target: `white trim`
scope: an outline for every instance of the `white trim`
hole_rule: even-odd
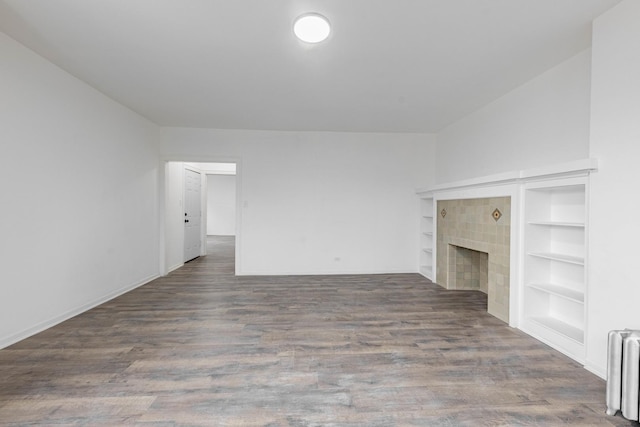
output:
[[[236,174],[236,172],[226,171],[206,171],[206,170],[202,172],[206,174],[207,175],[228,175],[235,176]]]
[[[598,366],[587,360],[586,360],[584,364],[584,368],[588,371],[598,376],[603,380],[607,380],[607,375],[606,368],[602,370],[602,367]]]
[[[242,247],[243,237],[242,228],[243,208],[244,202],[242,189],[243,167],[242,159],[238,158],[235,163],[236,163],[236,227],[235,234],[236,232],[235,241],[235,275],[241,275],[243,271],[242,264],[243,266]]]
[[[419,191],[430,191],[432,192],[462,188],[473,187],[479,187],[489,185],[510,184],[517,180],[520,176],[520,171],[514,171],[510,172],[481,177],[465,180],[452,182],[448,183],[438,184],[430,188],[421,190]]]
[[[537,330],[544,329],[551,331],[551,329],[539,323],[527,322],[523,322],[522,326],[517,329],[519,329],[533,338],[545,344],[568,357],[584,367],[586,367],[583,357],[577,357],[575,352],[569,351],[565,346],[561,345],[556,341],[551,340],[542,334],[538,333]],[[566,344],[568,342],[572,343],[574,347],[581,347],[584,345],[567,337],[562,337],[561,339]],[[558,336],[557,331],[555,336]]]
[[[528,180],[555,177],[578,174],[582,174],[597,170],[598,166],[597,158],[588,158],[565,163],[552,165],[534,169],[530,169],[521,171],[520,178],[524,180]]]
[[[157,196],[158,222],[157,226],[158,234],[158,243],[159,249],[158,253],[159,259],[158,269],[160,277],[168,274],[166,258],[166,196],[166,174],[167,162],[163,161],[159,161],[158,172],[158,191]]]
[[[579,160],[537,168],[507,172],[470,179],[440,184],[427,188],[416,189],[416,193],[420,195],[445,191],[468,188],[478,188],[490,186],[491,187],[543,179],[556,178],[567,176],[585,174],[589,172],[597,170],[598,166],[597,158],[588,158]]]
[[[200,169],[192,165],[187,162],[183,162],[183,166],[185,170],[190,170],[199,174],[201,175],[205,174]]]
[[[69,310],[62,314],[39,323],[22,331],[0,339],[0,349],[7,347],[18,342],[41,332],[109,301],[148,283],[161,276],[158,274],[153,274],[142,280],[133,284],[118,289],[90,302]]]
[[[179,263],[171,267],[169,267],[165,275],[170,273],[175,270],[179,269],[180,267],[184,266],[184,263]]]
[[[208,217],[207,213],[208,205],[208,182],[206,173],[201,172],[200,177],[200,186],[201,194],[200,201],[201,207],[200,212],[201,216],[200,221],[200,244],[200,256],[207,256],[207,221]]]
[[[350,275],[382,275],[405,274],[417,274],[418,272],[414,269],[399,269],[397,270],[352,270],[326,271],[306,271],[302,272],[280,271],[275,272],[271,271],[258,270],[245,272],[239,273],[241,274],[235,273],[239,276],[327,276]]]

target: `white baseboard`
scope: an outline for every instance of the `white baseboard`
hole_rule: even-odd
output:
[[[166,274],[168,274],[175,270],[176,270],[181,267],[184,266],[184,263],[179,263],[171,267],[169,267]]]
[[[42,322],[17,333],[4,337],[0,338],[0,349],[7,347],[20,341],[52,327],[69,319],[115,298],[154,280],[161,276],[154,274],[135,283],[121,288],[92,301],[70,310],[64,313]]]
[[[584,366],[585,369],[590,372],[596,375],[605,380],[607,379],[607,377],[606,368],[603,368],[599,366],[597,366],[587,361]]]
[[[315,275],[319,276],[356,275],[373,275],[396,274],[419,274],[419,272],[414,269],[407,270],[370,270],[366,271],[358,270],[348,271],[350,270],[338,271],[302,271],[298,272],[288,271],[281,271],[279,272],[259,270],[236,272],[236,276],[308,276]]]

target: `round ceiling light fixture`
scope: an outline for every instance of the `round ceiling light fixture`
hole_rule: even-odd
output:
[[[307,13],[296,18],[293,28],[295,35],[301,40],[308,43],[318,43],[324,41],[329,35],[331,30],[329,22],[324,16],[316,13]]]

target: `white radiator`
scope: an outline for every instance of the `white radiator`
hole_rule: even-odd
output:
[[[626,419],[638,421],[639,417],[640,359],[640,330],[615,330],[608,333],[608,356],[606,397],[607,415],[615,415],[619,409]]]

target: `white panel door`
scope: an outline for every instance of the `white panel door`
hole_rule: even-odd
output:
[[[200,255],[201,241],[201,180],[200,173],[185,168],[185,176],[184,205],[185,211],[184,224],[185,228],[184,239],[184,262],[192,260]]]

